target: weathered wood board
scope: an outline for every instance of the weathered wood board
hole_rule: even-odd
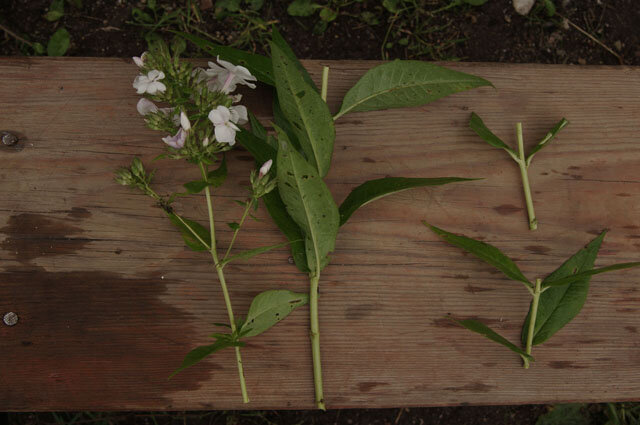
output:
[[[525,290],[481,262],[440,241],[419,222],[424,219],[448,230],[484,238],[514,257],[529,278],[546,275],[603,229],[609,228],[597,265],[640,260],[640,68],[586,67],[458,63],[449,66],[488,78],[496,86],[459,94],[416,109],[350,114],[337,121],[336,153],[327,182],[339,202],[361,181],[386,176],[446,176],[485,177],[480,181],[402,192],[361,209],[341,231],[333,260],[322,275],[320,315],[327,404],[330,408],[628,400],[640,398],[640,270],[631,270],[594,277],[586,305],[577,319],[533,352],[537,360],[530,370],[523,370],[517,355],[452,324],[442,316],[478,317],[515,342],[530,299]],[[242,406],[232,350],[223,351],[171,380],[166,380],[188,350],[207,341],[213,323],[227,320],[220,289],[207,256],[189,251],[159,209],[146,197],[113,183],[113,170],[140,154],[147,163],[163,150],[161,135],[146,128],[135,107],[138,98],[130,84],[138,70],[128,60],[0,58],[0,130],[12,130],[22,135],[21,150],[0,148],[0,312],[14,311],[20,316],[17,326],[0,325],[0,410],[313,408],[313,392],[306,308],[300,309],[275,328],[249,342],[243,353],[251,404]],[[529,232],[518,169],[504,153],[487,146],[466,126],[471,112],[476,111],[499,136],[515,144],[515,121],[523,121],[526,144],[533,145],[563,115],[572,122],[553,143],[536,157],[530,173],[540,230]],[[284,248],[227,268],[236,313],[243,314],[254,294],[273,287],[305,291],[307,278],[288,262],[288,250]],[[214,196],[219,224],[235,220],[242,211],[232,200],[245,197],[237,183],[246,183],[253,163],[247,152],[236,151],[229,157],[230,181]],[[329,99],[334,112],[345,92],[373,63],[305,61],[316,79],[321,65],[331,65]],[[275,243],[284,240],[261,208],[262,222],[251,222],[240,235],[237,250]],[[196,175],[184,162],[158,161],[157,187],[166,191]],[[201,196],[178,203],[178,210],[203,221],[207,211]],[[269,91],[247,95],[247,103],[268,123]],[[222,247],[230,238],[229,228],[218,226]]]

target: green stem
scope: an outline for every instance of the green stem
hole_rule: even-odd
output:
[[[223,261],[226,260],[234,244],[237,237],[238,232],[244,223],[251,207],[254,202],[254,198],[250,198],[247,202],[246,206],[241,219],[236,229],[234,229],[234,233],[223,258]]]
[[[317,275],[310,275],[310,336],[312,347],[313,370],[315,394],[315,399],[317,407],[322,410],[326,410],[323,393],[322,371],[320,349],[320,337],[318,313],[319,280],[320,276],[319,271]]]
[[[327,97],[328,85],[329,67],[325,66],[323,68],[322,78],[321,95],[322,100],[326,102]]]
[[[539,303],[539,300],[541,292],[541,279],[536,279],[535,289],[534,289],[528,330],[526,346],[526,354],[531,355],[533,339]],[[524,359],[524,368],[527,369],[529,368],[529,361],[526,359]]]
[[[216,248],[215,227],[210,189],[207,185],[205,192],[208,210],[210,228],[211,242],[211,248],[210,252],[216,269],[221,286],[232,332],[235,334],[237,330],[231,303],[222,266],[219,261]],[[243,401],[245,403],[249,402],[243,370],[243,365],[239,347],[235,347],[237,365]],[[207,170],[201,162],[199,165],[204,178],[207,179]]]
[[[521,172],[524,193],[526,204],[529,220],[529,224],[530,230],[537,230],[537,220],[535,215],[528,176],[528,169],[526,162],[524,151],[524,146],[523,138],[522,125],[519,121],[516,125],[519,161],[517,161]]]

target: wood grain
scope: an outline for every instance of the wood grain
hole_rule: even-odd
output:
[[[385,176],[433,177],[442,176],[485,177],[480,181],[402,192],[361,209],[341,230],[333,260],[322,275],[320,312],[327,404],[329,408],[638,400],[640,376],[640,271],[632,270],[593,277],[591,293],[581,314],[547,343],[533,350],[537,360],[530,370],[523,370],[516,355],[443,320],[444,314],[479,318],[515,342],[530,299],[520,284],[511,283],[489,267],[441,241],[419,223],[423,218],[442,228],[492,242],[515,259],[529,278],[546,275],[604,228],[610,229],[596,265],[640,260],[640,68],[586,67],[457,63],[450,67],[485,77],[496,85],[452,96],[414,109],[349,114],[337,122],[336,149],[328,184],[339,202],[362,181]],[[137,97],[131,85],[137,69],[129,60],[0,58],[0,130],[13,130],[23,137],[19,150],[0,148],[0,312],[15,311],[21,320],[15,327],[0,326],[0,410],[313,408],[313,393],[306,309],[300,309],[275,328],[249,342],[243,353],[251,405],[241,404],[232,350],[224,351],[169,381],[168,376],[188,350],[207,341],[213,323],[227,320],[220,290],[207,256],[189,251],[159,209],[143,196],[113,183],[113,170],[139,154],[147,163],[163,150],[160,135],[146,128],[135,107]],[[530,174],[540,230],[529,232],[517,166],[503,153],[487,146],[466,125],[473,110],[507,143],[515,143],[515,122],[523,121],[526,143],[531,147],[563,115],[571,122],[554,143],[536,156]],[[232,297],[237,314],[245,313],[252,297],[262,290],[281,287],[304,292],[307,280],[290,262],[285,248],[227,267]],[[241,198],[253,161],[247,152],[237,150],[229,157],[230,181],[214,195],[219,223],[236,220],[242,211],[232,200]],[[344,93],[374,62],[305,61],[315,79],[322,65],[331,65],[329,103],[335,112]],[[238,250],[284,240],[261,208],[262,222],[250,222],[239,236]],[[168,191],[198,174],[184,162],[158,161],[157,188]],[[266,124],[269,119],[269,92],[263,88],[246,101]],[[204,199],[198,196],[182,201],[177,208],[189,217],[205,221]],[[221,246],[226,246],[231,230],[219,225]]]

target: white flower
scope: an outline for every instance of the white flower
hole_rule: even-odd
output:
[[[229,109],[231,116],[230,120],[235,123],[242,125],[248,122],[247,107],[240,105],[234,106],[229,107]]]
[[[140,114],[144,116],[150,113],[154,113],[158,112],[158,109],[156,105],[151,101],[145,98],[142,98],[138,101],[137,106],[137,110]]]
[[[184,145],[186,140],[187,134],[187,130],[186,132],[181,126],[177,133],[173,136],[167,136],[162,139],[166,144],[176,149],[181,149]]]
[[[140,57],[135,56],[132,58],[134,62],[138,67],[143,67],[144,65],[144,63],[147,53],[146,51],[142,53]]]
[[[148,93],[153,95],[158,92],[162,93],[166,90],[166,86],[162,82],[158,81],[165,78],[165,74],[161,71],[156,70],[152,70],[146,75],[140,75],[136,77],[133,83],[133,87],[136,89],[138,94]]]
[[[202,142],[203,146],[206,147],[209,145],[209,141],[210,142],[208,137],[205,137]]]
[[[183,130],[188,131],[191,129],[191,125],[187,116],[184,112],[181,112],[180,115],[180,123]]]
[[[218,106],[217,108],[212,110],[208,115],[209,120],[214,124],[216,140],[220,143],[227,143],[232,147],[235,143],[235,134],[239,129],[231,120],[232,116],[230,110],[224,106]]]
[[[263,164],[259,171],[259,178],[261,178],[265,176],[269,171],[270,170],[274,160],[270,159]]]
[[[217,62],[223,66],[220,66],[213,62],[208,62],[209,68],[203,72],[210,78],[216,77],[218,79],[214,86],[219,86],[221,92],[228,94],[235,90],[237,84],[243,84],[248,86],[253,89],[257,86],[249,81],[257,81],[257,78],[250,73],[248,69],[242,66],[236,66],[229,62],[221,60],[218,55]],[[209,88],[213,89],[210,80]]]

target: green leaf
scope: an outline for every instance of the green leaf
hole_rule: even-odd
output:
[[[287,13],[291,16],[299,16],[304,17],[312,15],[315,11],[314,4],[309,0],[295,0],[291,2],[287,8]]]
[[[68,32],[65,28],[59,28],[52,36],[49,41],[47,47],[47,54],[50,56],[63,56],[67,51],[69,47],[70,43],[70,36]]]
[[[511,279],[525,283],[525,286],[532,287],[531,283],[522,273],[515,263],[497,248],[489,244],[482,242],[463,236],[459,236],[445,231],[429,224],[423,221],[423,224],[428,227],[435,233],[449,243],[465,250],[476,256],[501,271]]]
[[[50,22],[58,21],[64,14],[64,0],[53,0],[50,6],[48,11],[45,15],[45,19]]]
[[[291,122],[295,134],[306,156],[319,172],[322,178],[326,175],[330,166],[335,135],[335,131],[333,121],[327,105],[320,96],[304,79],[295,65],[277,44],[272,42],[271,46],[277,94],[285,117]]]
[[[464,3],[474,6],[480,6],[486,3],[489,0],[464,0]]]
[[[562,286],[565,285],[580,281],[587,277],[598,274],[618,270],[632,268],[640,266],[640,262],[630,262],[628,263],[621,263],[613,265],[595,269],[588,270],[580,273],[575,274],[562,278],[550,281],[546,280],[543,282],[542,287]]]
[[[389,177],[368,181],[357,187],[351,192],[339,207],[340,215],[340,225],[344,225],[353,213],[359,208],[371,202],[391,194],[413,188],[428,186],[437,186],[457,182],[475,180],[471,179],[454,177],[432,178],[415,178]]]
[[[306,82],[317,91],[320,92],[315,83],[304,66],[302,65],[289,45],[275,26],[272,26],[272,42],[276,44],[280,49],[283,54],[288,57],[291,62],[294,63],[297,68]]]
[[[543,0],[544,5],[547,15],[547,16],[551,17],[555,15],[556,11],[556,8],[554,2],[551,0]]]
[[[276,224],[288,239],[291,247],[292,256],[296,265],[301,272],[308,273],[309,269],[307,265],[307,259],[305,250],[304,237],[302,230],[289,214],[286,209],[286,207],[281,198],[279,192],[275,190],[262,197],[268,212]]]
[[[214,187],[218,187],[222,185],[226,179],[228,173],[226,161],[226,156],[224,156],[219,166],[214,170],[208,172],[207,177],[207,181],[208,185]]]
[[[558,132],[569,124],[569,121],[564,118],[562,118],[546,136],[535,146],[531,150],[526,158],[526,165],[529,166],[531,162],[534,155],[543,148],[548,145],[551,140],[556,136]]]
[[[382,4],[385,9],[389,12],[391,13],[395,13],[399,12],[398,4],[398,0],[383,0]]]
[[[230,229],[235,231],[240,229],[240,225],[236,222],[230,222],[226,224],[230,227]]]
[[[193,181],[186,183],[183,185],[189,194],[195,194],[200,192],[207,187],[218,187],[222,185],[226,179],[227,173],[226,158],[223,156],[223,160],[218,168],[208,173],[207,181],[201,180]]]
[[[249,119],[251,127],[251,132],[257,137],[263,140],[267,140],[267,131],[257,118],[252,112],[248,111]]]
[[[512,351],[520,355],[524,359],[534,361],[533,357],[527,354],[521,349],[479,321],[470,319],[462,320],[450,319],[467,329],[484,336],[489,339],[508,348]]]
[[[537,418],[535,425],[590,425],[597,422],[592,421],[589,415],[585,412],[588,407],[586,404],[560,404],[553,407],[551,411]],[[609,421],[606,425],[612,425]]]
[[[217,44],[210,41],[191,34],[177,31],[172,31],[176,34],[191,42],[212,56],[218,56],[222,59],[230,62],[236,65],[241,65],[245,67],[260,81],[271,86],[275,85],[273,74],[271,61],[268,57],[256,54],[249,53],[241,50]]]
[[[309,298],[308,294],[297,293],[287,290],[270,290],[258,294],[253,300],[249,309],[246,320],[240,332],[244,337],[251,337],[259,335],[273,326],[286,317],[295,309],[308,303]]]
[[[276,126],[286,133],[287,138],[297,151],[301,152],[303,151],[291,124],[287,119],[284,114],[280,106],[277,95],[273,97],[272,107],[274,122]],[[277,139],[275,144],[277,145]]]
[[[590,277],[588,276],[580,280],[566,285],[549,287],[540,296],[534,331],[533,345],[542,344],[568,323],[580,312],[587,297],[589,286]],[[557,269],[543,280],[542,285],[545,286],[547,282],[551,282],[592,269],[606,232],[604,231],[586,246],[571,257]],[[524,322],[521,338],[526,342],[531,310]]]
[[[240,0],[217,0],[214,6],[218,9],[226,10],[232,12],[238,12],[240,9]]]
[[[40,43],[36,42],[34,43],[33,43],[32,47],[36,55],[40,55],[44,54],[45,50],[44,46]]]
[[[180,367],[171,374],[169,378],[170,379],[178,373],[201,361],[208,356],[224,348],[237,346],[241,347],[245,345],[243,342],[225,338],[226,339],[218,339],[214,344],[198,347],[189,352],[185,357]]]
[[[340,110],[333,119],[336,119],[349,112],[367,111],[406,107],[418,106],[426,104],[451,94],[482,86],[488,86],[492,84],[479,77],[447,69],[430,63],[417,61],[401,61],[398,60],[371,68],[347,93],[344,98]]]
[[[276,149],[271,146],[264,140],[259,138],[250,132],[242,128],[236,134],[236,139],[239,143],[241,145],[248,150],[257,162],[258,164],[262,164],[270,159],[276,159]]]
[[[516,152],[512,149],[493,133],[488,129],[480,117],[473,111],[469,124],[470,128],[479,136],[490,145],[494,147],[503,149],[512,154],[517,156]]]
[[[208,229],[196,222],[185,218],[173,213],[167,213],[170,220],[174,225],[180,229],[185,243],[188,247],[195,251],[206,251],[210,249],[211,241],[210,233]]]
[[[289,214],[305,235],[305,247],[307,258],[307,264],[312,273],[319,273],[322,268],[328,261],[328,253],[333,251],[339,225],[339,212],[329,190],[313,166],[306,162],[304,158],[289,145],[280,146],[277,156],[277,175],[279,192]]]
[[[334,21],[337,17],[338,16],[337,12],[329,8],[326,7],[321,10],[319,15],[322,20],[326,22],[330,22]]]
[[[226,259],[221,262],[222,266],[234,261],[242,259],[245,260],[269,251],[275,249],[285,246],[289,244],[289,241],[281,243],[257,248],[241,252]]]

